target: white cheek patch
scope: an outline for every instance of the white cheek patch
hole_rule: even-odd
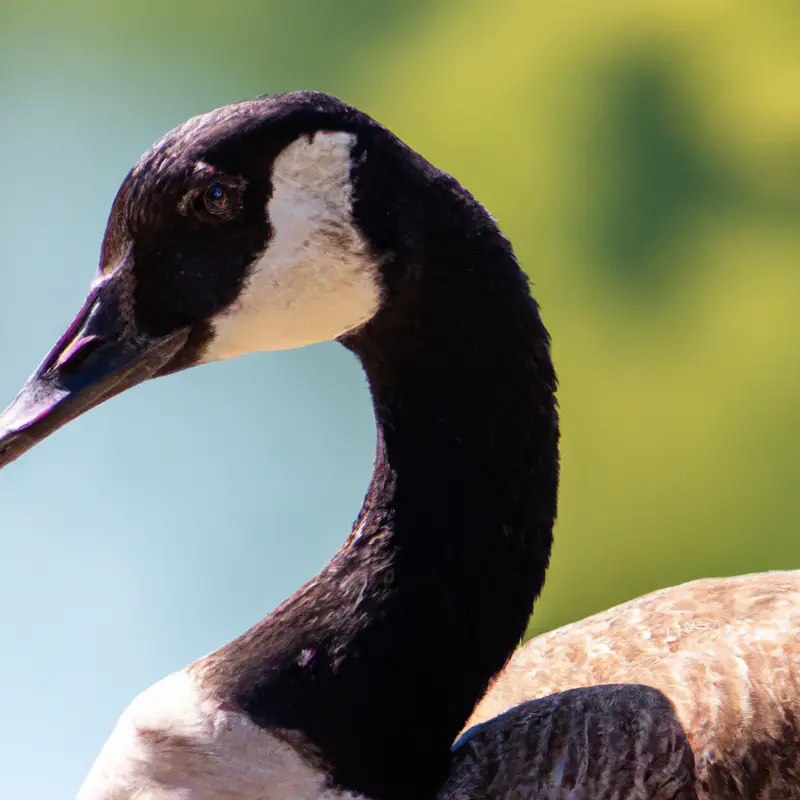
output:
[[[289,349],[336,338],[368,321],[377,311],[380,299],[376,264],[352,218],[351,149],[356,135],[344,132],[316,132],[311,139],[303,135],[287,147],[275,161],[272,174],[273,193],[266,210],[273,229],[273,237],[236,303],[212,319],[215,332],[203,359],[211,361],[253,351]]]

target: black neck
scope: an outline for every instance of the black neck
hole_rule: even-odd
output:
[[[509,246],[494,230],[494,236],[467,244],[416,273],[413,300],[391,299],[372,322],[344,342],[361,359],[372,389],[378,431],[375,473],[354,531],[322,573],[253,629],[214,655],[204,673],[214,691],[234,701],[263,726],[298,730],[306,735],[333,774],[334,783],[379,800],[431,796],[446,774],[451,745],[493,675],[499,671],[523,634],[535,599],[542,587],[551,547],[558,477],[558,428],[548,336]]]

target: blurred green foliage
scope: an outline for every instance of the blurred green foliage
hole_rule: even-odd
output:
[[[444,4],[381,50],[381,58],[356,93],[363,104],[443,168],[456,174],[496,215],[532,278],[555,344],[563,422],[563,477],[556,545],[547,587],[530,630],[543,631],[651,589],[702,576],[800,566],[800,323],[800,49],[797,45],[800,3],[746,5],[715,2],[520,2]]]
[[[700,576],[800,566],[800,505],[796,485],[800,472],[800,334],[797,305],[800,294],[800,4],[791,0],[737,5],[716,0],[530,2],[525,0],[279,2],[109,3],[75,0],[69,4],[7,3],[0,12],[0,26],[12,31],[0,59],[11,70],[17,48],[44,37],[64,69],[91,57],[118,71],[117,80],[135,82],[139,69],[161,78],[137,89],[151,115],[159,104],[160,82],[180,88],[182,103],[169,102],[170,124],[208,107],[259,93],[311,86],[334,93],[372,113],[440,167],[456,175],[498,218],[533,281],[555,344],[563,422],[563,480],[557,540],[549,581],[531,629],[547,629],[651,589]]]

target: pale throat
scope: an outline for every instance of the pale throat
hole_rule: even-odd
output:
[[[262,800],[371,800],[365,796],[332,787],[326,767],[303,751],[308,747],[300,733],[260,728],[245,715],[208,696],[198,684],[190,668],[169,675],[140,694],[123,713],[78,793],[78,800],[132,800],[138,796],[158,800],[178,800],[185,797],[194,800],[241,800],[258,797]]]

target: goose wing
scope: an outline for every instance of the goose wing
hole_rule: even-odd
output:
[[[605,685],[571,690],[527,702],[468,730],[454,746],[451,772],[438,800],[529,800],[536,797],[557,800],[690,800],[696,797],[694,755],[672,704],[659,690],[643,685]]]

